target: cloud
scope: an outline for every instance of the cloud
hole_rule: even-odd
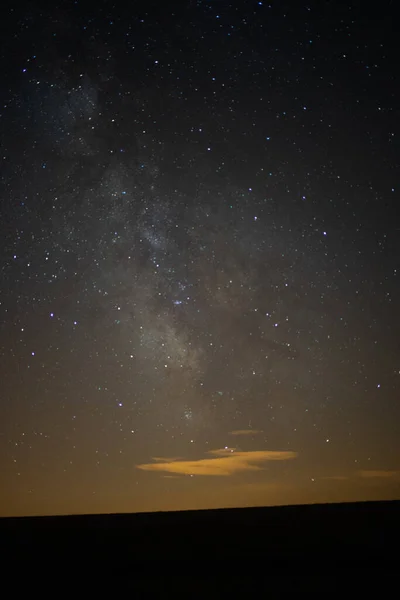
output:
[[[348,476],[336,475],[331,475],[333,476],[328,476],[322,477],[322,479],[327,480],[344,481],[349,479],[349,477]]]
[[[392,470],[362,470],[358,472],[358,475],[363,478],[379,478],[383,479],[390,478],[395,478],[400,477],[400,471]]]
[[[264,432],[260,431],[262,430],[245,429],[243,430],[236,430],[229,432],[229,435],[237,436],[256,435]]]
[[[157,462],[172,462],[180,460],[181,457],[152,457],[153,460]]]
[[[137,465],[137,468],[147,471],[158,471],[186,475],[221,476],[229,476],[240,472],[257,471],[263,470],[258,464],[273,461],[282,461],[291,460],[297,457],[297,453],[290,451],[259,451],[237,452],[233,449],[221,449],[208,452],[217,457],[194,460],[176,460],[160,462],[157,458],[157,462]]]

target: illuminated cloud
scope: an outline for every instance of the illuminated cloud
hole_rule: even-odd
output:
[[[297,457],[297,453],[290,451],[259,451],[237,452],[233,449],[222,449],[208,452],[218,458],[208,458],[196,460],[173,460],[160,462],[160,458],[154,463],[137,465],[137,468],[148,471],[158,471],[186,475],[223,476],[229,476],[240,472],[257,471],[263,470],[258,464],[273,461],[284,461],[293,459]]]
[[[358,475],[363,478],[382,478],[380,479],[395,478],[400,477],[400,471],[392,470],[362,470],[358,472]]]
[[[215,456],[226,456],[235,452],[236,451],[236,447],[231,447],[225,446],[224,448],[215,450],[211,450],[207,452],[207,454],[211,454]]]
[[[172,462],[180,460],[181,457],[152,457],[153,460],[157,462]]]
[[[258,434],[263,433],[261,430],[245,429],[243,430],[236,430],[229,432],[229,435],[238,436],[254,435]]]

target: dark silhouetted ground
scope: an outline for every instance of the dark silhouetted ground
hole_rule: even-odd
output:
[[[13,518],[0,519],[0,541],[7,563],[17,565],[23,573],[23,565],[40,565],[48,572],[52,569],[48,566],[55,563],[72,576],[77,565],[87,573],[95,573],[95,582],[104,575],[132,576],[135,582],[145,582],[146,589],[161,592],[165,577],[175,577],[185,589],[191,589],[195,598],[196,585],[216,579],[234,587],[232,582],[241,580],[243,594],[246,579],[249,586],[257,579],[274,582],[274,586],[297,574],[307,573],[314,582],[317,577],[330,578],[337,568],[350,567],[352,574],[359,572],[364,584],[369,573],[376,569],[397,570],[399,565],[400,501],[213,510],[164,513]],[[200,597],[222,597],[213,586],[214,591]]]

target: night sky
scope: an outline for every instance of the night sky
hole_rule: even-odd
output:
[[[400,96],[397,34],[393,25],[396,3],[339,3],[325,0],[302,2],[217,1],[5,3],[1,17],[0,166],[0,515],[24,515],[144,511],[400,498],[400,218],[396,215],[400,188]]]

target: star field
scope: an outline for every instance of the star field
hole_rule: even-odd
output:
[[[398,86],[390,10],[329,3],[206,2],[201,0],[162,5],[150,2],[114,7],[105,2],[34,3],[5,9],[2,31],[0,111],[1,160],[0,249],[0,462],[2,481],[1,515],[139,511],[400,497],[400,411],[399,284],[400,228],[397,213],[399,174]]]

